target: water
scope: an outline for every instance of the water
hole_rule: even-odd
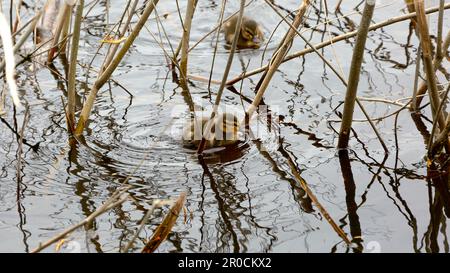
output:
[[[383,164],[384,152],[370,126],[362,121],[353,124],[358,137],[351,140],[349,154],[353,183],[342,174],[350,168],[340,161],[335,148],[339,126],[335,108],[341,113],[345,87],[314,53],[283,64],[272,80],[264,99],[274,115],[282,118],[278,138],[264,129],[259,140],[246,142],[234,149],[207,155],[208,171],[204,170],[193,151],[183,147],[179,137],[180,125],[189,113],[180,89],[172,80],[164,53],[148,31],[152,32],[168,53],[177,46],[182,34],[174,1],[160,1],[157,10],[160,15],[168,14],[162,22],[170,41],[159,35],[154,15],[112,77],[128,91],[112,83],[99,92],[85,136],[86,145],[78,145],[70,149],[61,99],[63,82],[44,67],[33,73],[28,63],[19,67],[18,84],[22,97],[32,106],[24,137],[30,145],[39,144],[37,152],[24,145],[22,167],[18,173],[17,138],[5,124],[15,125],[9,100],[0,130],[0,209],[1,251],[26,252],[82,220],[107,200],[121,182],[129,176],[131,200],[97,218],[90,230],[79,229],[68,237],[68,241],[76,242],[82,252],[116,252],[124,248],[138,228],[145,213],[154,199],[176,198],[182,191],[187,193],[187,216],[180,217],[166,241],[158,248],[157,252],[352,252],[337,234],[295,180],[286,158],[291,158],[314,194],[350,239],[362,240],[363,251],[404,252],[448,251],[446,216],[432,225],[438,232],[431,235],[424,141],[407,110],[398,116],[398,160],[396,169],[396,147],[394,135],[394,117],[375,123],[391,152]],[[370,33],[359,88],[359,96],[395,100],[411,96],[418,40],[413,33],[409,42],[409,22],[405,21]],[[316,31],[305,30],[304,35],[314,43],[351,29],[350,20],[359,23],[360,15],[353,10],[355,4],[343,1],[342,14],[352,14],[325,27],[319,23],[324,17],[324,8],[317,0],[316,9],[309,9],[307,24]],[[102,0],[87,17],[81,37],[79,58],[82,63],[90,63],[102,37],[106,19],[105,4]],[[248,65],[247,70],[255,69],[269,60],[288,27],[281,25],[265,50],[244,50],[236,54],[229,78],[240,75]],[[215,25],[220,11],[220,1],[200,1],[194,17],[191,41],[196,42]],[[208,78],[213,54],[214,38],[209,37],[189,54],[189,74]],[[322,54],[346,74],[349,68],[354,38],[327,47]],[[261,23],[267,38],[280,19],[264,2],[258,0],[249,5],[246,13]],[[380,1],[373,20],[377,22],[405,13],[403,1]],[[211,85],[212,99],[208,98],[208,83],[193,81],[191,92],[197,105],[208,106],[214,100],[218,85]],[[165,208],[156,212],[130,251],[139,251],[169,210]],[[384,116],[399,108],[387,103],[363,102],[372,118]],[[226,50],[220,45],[212,78],[220,81],[228,56]],[[242,110],[240,97],[226,90],[222,104]],[[252,99],[259,74],[243,82],[242,93]],[[114,2],[109,11],[109,22],[116,22],[123,7]],[[78,90],[82,97],[85,88],[86,70],[78,69]],[[288,11],[296,10],[299,1],[289,0],[279,4]],[[238,9],[238,1],[227,1],[226,16]],[[298,51],[306,45],[297,38],[290,52]],[[58,58],[54,63],[59,73],[64,74],[62,62]],[[337,16],[331,12],[337,1],[328,1],[330,19]],[[434,14],[429,19],[434,34],[437,18]],[[17,123],[20,129],[24,114],[17,112]],[[364,119],[361,111],[357,108],[354,119]],[[184,15],[186,1],[178,1]],[[35,12],[31,9],[23,12],[28,18]],[[91,72],[88,79],[91,85],[96,74]],[[440,1],[427,1],[427,6],[434,6]],[[102,58],[97,57],[93,64],[97,68]],[[429,131],[432,124],[422,119]],[[44,251],[55,252],[54,245]],[[444,33],[450,28],[446,19]],[[32,45],[30,41],[26,46],[31,52]],[[430,119],[429,110],[422,111]],[[440,73],[440,82],[447,82]],[[3,1],[4,10],[10,6]]]

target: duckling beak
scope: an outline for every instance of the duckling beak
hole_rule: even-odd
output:
[[[252,42],[259,45],[261,43],[261,39],[257,36],[254,36]]]

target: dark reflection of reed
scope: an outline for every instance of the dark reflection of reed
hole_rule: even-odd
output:
[[[219,191],[217,183],[213,175],[209,170],[208,166],[200,160],[204,170],[204,173],[202,177],[202,184],[204,183],[205,175],[208,177],[210,184],[211,189],[213,192],[217,202],[219,213],[222,219],[222,223],[218,223],[216,226],[220,235],[221,241],[216,243],[216,249],[219,250],[222,248],[223,252],[229,252],[229,250],[224,248],[224,246],[228,246],[230,238],[231,236],[232,251],[237,254],[241,250],[236,232],[234,229],[230,218],[233,218],[233,213],[230,209],[230,206],[226,204],[224,199]],[[220,230],[222,226],[224,230]],[[224,182],[223,180],[219,182]],[[223,246],[220,245],[223,244]]]
[[[422,136],[424,140],[424,144],[427,145],[429,141],[430,135],[426,125],[425,124],[422,119],[422,115],[420,113],[416,113],[412,112],[411,115],[411,117],[417,129]]]
[[[25,252],[27,253],[30,251],[28,241],[29,237],[30,239],[31,233],[25,227],[27,223],[26,209],[22,202],[25,197],[25,192],[27,188],[26,184],[22,181],[23,176],[25,176],[25,174],[18,173],[17,175],[18,179],[17,184],[17,189],[16,196],[17,208],[19,219],[18,227],[21,232],[23,236],[22,240],[25,247]],[[22,160],[19,157],[18,160]],[[21,172],[23,171],[21,170],[17,170]]]
[[[450,217],[450,206],[448,178],[449,178],[447,161],[443,161],[443,166],[437,166],[434,162],[429,165],[428,172],[428,186],[430,214],[430,222],[424,235],[425,243],[426,243],[425,248],[426,252],[436,253],[440,251],[438,240],[439,231],[446,219]],[[442,232],[446,241],[445,231],[445,227]],[[449,245],[447,241],[445,245]],[[433,187],[434,189],[434,197],[433,194]]]
[[[78,160],[78,145],[88,149],[96,159],[96,166],[101,166],[107,173],[103,175],[105,181],[111,180],[111,176],[118,182],[113,185],[117,185],[128,178],[124,175],[120,175],[120,170],[114,168],[115,164],[115,160],[90,148],[82,137],[77,138],[78,143],[71,146],[69,154],[69,160],[71,164],[67,169],[75,176],[80,177],[75,186],[75,194],[80,197],[80,205],[83,213],[86,217],[93,213],[96,208],[94,205],[97,199],[95,195],[89,194],[93,189],[92,181],[86,178],[81,178],[79,174],[86,170]],[[120,205],[111,210],[115,215],[115,221],[114,226],[121,231],[120,236],[118,238],[120,251],[122,245],[126,245],[127,240],[131,238],[135,231],[130,229],[127,223],[131,222],[127,212],[129,210],[124,210],[122,205]],[[89,233],[86,233],[88,241],[95,246],[96,252],[103,252],[101,245],[99,242],[100,238],[89,236]],[[144,216],[146,209],[140,203],[132,202],[135,207],[135,210],[141,211]],[[91,230],[95,232],[97,228],[95,219],[93,223],[90,227],[86,227],[87,230]],[[132,198],[138,199],[135,191],[131,190],[128,192]],[[105,188],[112,194],[116,191],[114,186]],[[159,217],[159,213],[155,213],[155,217]],[[173,241],[172,242],[175,246],[178,242]],[[143,242],[147,238],[141,238]],[[94,199],[90,199],[91,195]]]
[[[425,251],[428,252],[436,253],[440,251],[438,240],[440,226],[445,227],[446,217],[450,217],[450,203],[449,190],[448,159],[442,157],[437,159],[441,166],[437,166],[434,162],[431,163],[427,171],[427,175],[426,179],[428,187],[429,202],[430,222],[424,235],[425,247]],[[411,113],[411,117],[416,127],[423,137],[425,146],[428,142],[430,137],[430,134],[426,126],[422,120],[423,116],[419,113],[415,113]],[[442,231],[444,238],[444,244],[446,247],[446,252],[448,252],[448,245],[445,228]],[[420,248],[415,248],[416,252],[420,251]],[[434,190],[434,198],[433,195],[433,188]]]
[[[348,150],[341,149],[343,150],[339,150],[339,160],[341,168],[346,195],[346,201],[349,223],[350,233],[352,237],[352,241],[357,246],[352,248],[354,252],[361,253],[363,249],[361,233],[361,227],[358,214],[357,213],[358,206],[355,200],[356,194],[356,186],[354,181],[353,176],[352,170],[348,153]]]
[[[400,181],[403,176],[409,179],[422,179],[422,177],[417,175],[411,174],[409,172],[388,168],[385,164],[388,158],[387,155],[383,158],[382,162],[369,163],[358,157],[357,153],[352,153],[358,162],[366,166],[369,172],[373,174],[372,178],[361,196],[361,201],[356,207],[359,208],[367,202],[367,195],[372,185],[377,181],[385,192],[388,199],[390,199],[397,209],[405,218],[407,223],[412,228],[412,238],[413,248],[415,252],[419,252],[418,239],[418,230],[416,218],[406,202],[400,192]],[[382,171],[389,179],[389,184],[396,196],[391,196],[391,195],[381,179],[379,178]],[[339,220],[345,224],[345,219],[348,216],[346,215]],[[402,177],[397,179],[396,174],[402,174]],[[377,171],[373,171],[373,167],[377,167]],[[394,176],[390,175],[394,172]]]
[[[75,185],[75,189],[74,193],[80,198],[80,204],[83,215],[88,216],[96,209],[92,206],[93,202],[88,196],[90,196],[89,189],[84,185],[89,183],[90,181],[84,178],[80,178]],[[77,176],[84,169],[81,164],[78,163],[78,149],[77,145],[71,145],[71,148],[69,152],[69,160],[70,164],[68,168],[72,174]],[[94,244],[97,252],[103,252],[100,244],[96,238],[91,238],[89,241]],[[91,227],[95,227],[95,222],[93,222]],[[74,166],[73,170],[71,167],[72,163]]]
[[[212,191],[217,202],[219,217],[216,222],[215,229],[218,235],[215,242],[214,251],[221,252],[231,252],[235,253],[242,252],[247,252],[252,243],[248,237],[256,233],[251,228],[262,229],[268,238],[267,246],[263,246],[262,252],[269,251],[276,237],[273,235],[270,227],[265,227],[257,223],[256,217],[252,215],[251,208],[252,203],[250,194],[242,192],[236,187],[237,180],[233,174],[226,171],[221,165],[209,166],[200,158],[200,162],[204,170],[202,178],[202,187],[203,185],[201,208],[203,211],[203,202],[205,199],[204,195],[206,189],[205,180],[209,180],[209,184]],[[208,233],[208,229],[206,226],[203,212],[201,221],[202,225],[201,230],[201,237],[199,251],[205,251],[209,249],[203,245],[208,243],[211,244],[211,240],[214,235]],[[243,207],[241,204],[248,200],[249,207]],[[244,228],[244,226],[249,226],[249,228]],[[242,221],[246,221],[245,225]],[[263,237],[259,239],[267,239]]]
[[[292,178],[290,174],[283,170],[279,167],[277,161],[264,149],[262,149],[261,142],[258,140],[253,141],[255,142],[257,148],[261,154],[272,166],[272,170],[279,175],[280,178],[288,182],[291,188],[293,199],[298,202],[300,207],[304,212],[309,213],[313,213],[314,211],[311,200],[303,189],[294,178]]]

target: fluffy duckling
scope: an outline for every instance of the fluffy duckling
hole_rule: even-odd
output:
[[[229,113],[223,113],[216,115],[213,120],[213,125],[208,139],[206,139],[206,149],[210,148],[219,147],[225,146],[237,143],[238,141],[239,122],[237,117],[233,114]],[[209,116],[202,116],[201,118],[193,119],[191,121],[185,129],[183,133],[183,140],[185,144],[194,147],[198,147],[202,138],[203,132],[206,127],[207,123],[209,119]]]
[[[242,20],[241,29],[239,34],[239,38],[237,42],[237,48],[239,49],[252,48],[256,49],[260,47],[264,39],[262,30],[258,23],[252,19],[244,16]],[[238,20],[238,15],[234,15],[233,17],[224,24],[223,30],[225,34],[225,37],[227,44],[231,45],[234,39],[236,25]]]

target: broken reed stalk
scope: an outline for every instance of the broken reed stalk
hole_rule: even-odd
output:
[[[47,62],[47,63],[51,63],[58,48],[59,41],[60,35],[65,24],[65,21],[69,18],[72,7],[75,4],[76,0],[65,0],[63,6],[58,15],[57,20],[55,33],[53,38],[52,45],[48,53]]]
[[[92,87],[91,87],[89,95],[82,109],[78,123],[75,132],[76,135],[81,135],[84,130],[87,121],[91,112],[97,94],[101,87],[107,82],[114,71],[120,63],[123,58],[139,34],[140,31],[153,11],[159,1],[160,0],[153,0],[147,3],[145,10],[132,31],[125,41],[123,45],[115,57],[107,67],[101,74],[97,79]]]
[[[432,57],[431,40],[429,34],[427,19],[426,20],[424,4],[423,0],[414,0],[414,4],[417,15],[417,28],[420,35],[420,40],[422,51],[422,57],[424,69],[426,75],[426,79],[427,83],[433,116],[433,118],[437,117],[438,124],[441,131],[445,126],[445,114],[439,113],[436,112],[438,107],[440,103],[434,66]]]
[[[387,26],[403,21],[411,19],[416,17],[416,12],[411,13],[391,18],[386,20],[379,23],[374,24],[369,27],[369,31],[371,31]],[[335,37],[326,41],[316,44],[315,47],[316,49],[320,49],[333,44],[337,42],[346,40],[357,35],[359,31],[355,30]],[[262,72],[266,71],[269,66],[270,65],[266,65],[247,72],[232,79],[227,82],[227,85],[232,85],[244,79]],[[282,63],[286,62],[313,52],[314,50],[310,48],[306,48],[286,56],[283,60]],[[426,14],[437,12],[439,9],[439,7],[434,7],[426,10]],[[446,3],[443,9],[450,9],[450,3]]]
[[[272,78],[276,71],[283,61],[288,52],[291,47],[294,38],[296,34],[296,29],[298,29],[303,21],[304,15],[306,11],[310,4],[310,0],[303,0],[299,7],[296,15],[292,24],[294,28],[289,28],[282,43],[272,57],[267,67],[267,71],[255,97],[252,103],[249,107],[246,112],[246,119],[250,120],[257,107],[258,107],[269,84]]]
[[[146,244],[142,250],[142,253],[151,253],[155,251],[159,246],[167,237],[175,224],[182,209],[184,205],[186,198],[186,192],[182,192],[179,197],[175,203],[170,209],[168,213],[162,222],[157,228],[154,232],[150,240]]]
[[[213,119],[217,113],[223,92],[225,88],[228,76],[233,60],[234,54],[236,50],[238,40],[240,35],[239,35],[242,23],[245,6],[245,0],[241,0],[240,4],[240,8],[238,16],[237,24],[236,24],[234,33],[235,33],[233,40],[227,62],[220,86],[216,96],[215,103],[209,121],[207,122],[202,134],[202,138],[200,142],[198,147],[197,154],[201,154],[205,147],[206,141],[209,137],[212,127],[214,124]]]
[[[151,206],[147,211],[142,220],[138,229],[132,238],[123,250],[122,252],[127,253],[130,248],[134,246],[133,245],[138,236],[145,226],[152,215],[155,209],[158,208],[162,207],[168,201],[164,200],[160,200],[158,199],[153,201]]]
[[[44,243],[40,243],[38,247],[32,250],[31,253],[37,253],[41,251],[56,242],[66,237],[66,236],[82,226],[87,226],[97,217],[101,215],[111,209],[118,206],[124,202],[129,198],[129,194],[125,192],[131,187],[129,186],[122,188],[118,188],[111,196],[107,201],[87,217],[78,223],[62,232]]]
[[[68,94],[67,119],[68,131],[72,134],[75,129],[75,116],[76,94],[76,71],[78,51],[79,46],[80,32],[83,10],[84,4],[84,0],[78,0],[75,17],[71,47],[69,67],[68,78],[68,86],[67,90]]]
[[[192,112],[195,110],[193,101],[188,86],[187,70],[188,66],[188,53],[190,36],[192,21],[197,0],[188,0],[185,18],[183,22],[183,35],[181,43],[181,52],[180,71],[181,77],[180,82],[181,88],[182,86],[183,91],[187,96],[190,111]]]
[[[348,147],[349,140],[353,117],[354,107],[356,101],[358,85],[360,76],[360,72],[362,64],[366,42],[370,24],[375,8],[375,1],[371,0],[366,0],[355,44],[351,63],[345,100],[342,121],[339,135],[338,146],[339,149],[344,149]]]

